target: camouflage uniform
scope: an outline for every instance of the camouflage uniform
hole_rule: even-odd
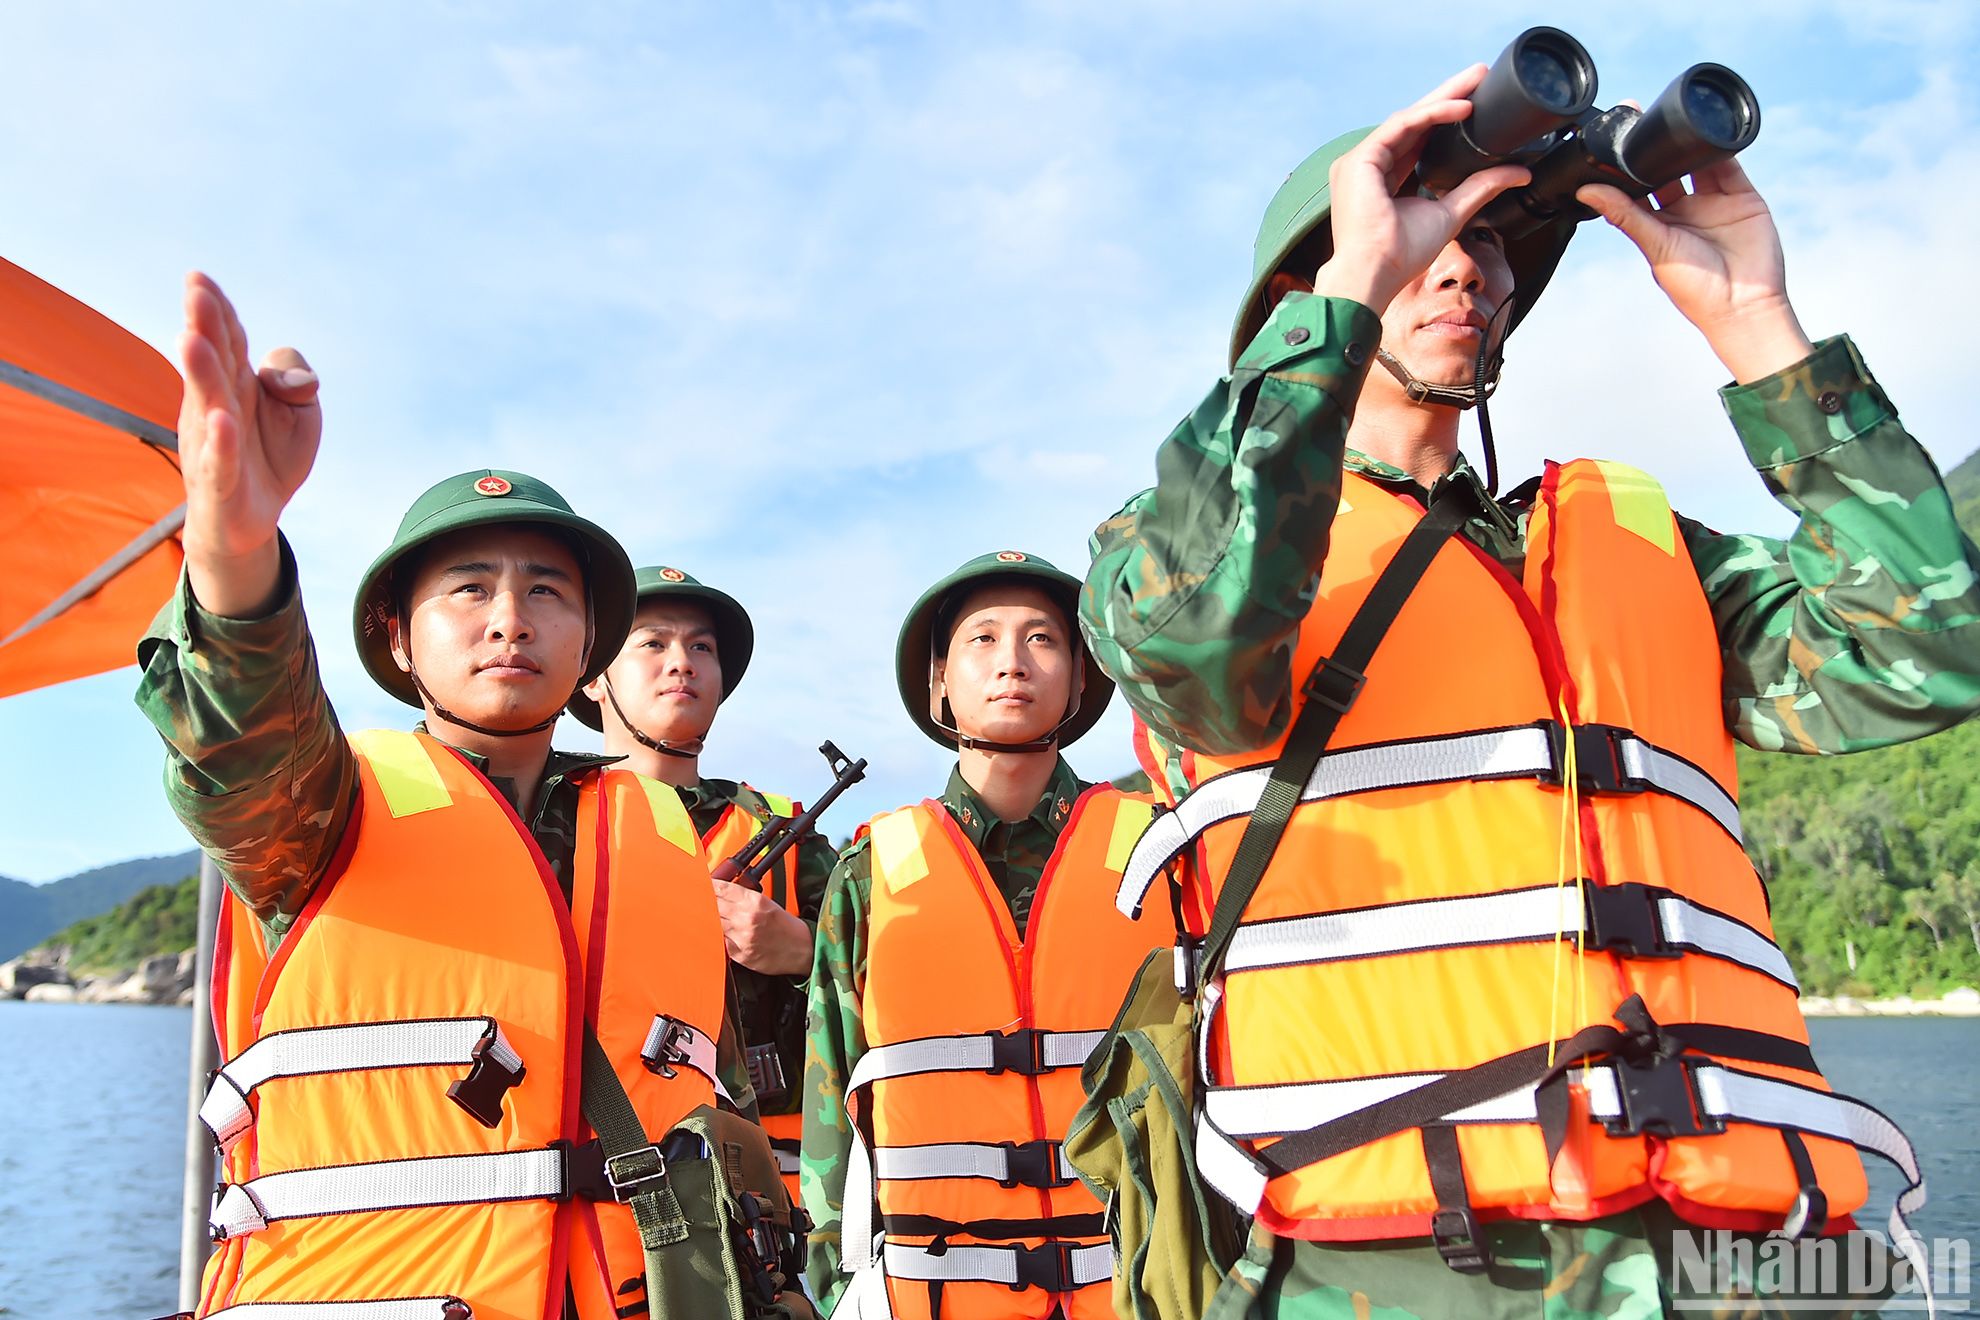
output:
[[[789,986],[800,993],[806,980],[803,974],[787,977],[763,973],[732,963],[731,970],[737,1019],[749,1044],[761,1044],[777,1040],[777,1020]],[[698,834],[706,837],[733,804],[767,825],[775,816],[759,792],[734,781],[705,778],[678,790]],[[834,861],[834,852],[827,840],[812,832],[795,845],[798,914],[815,937],[821,905]],[[797,1073],[803,1061],[786,1057],[790,1092],[780,1099],[762,1101],[762,1113],[798,1113],[800,1098]]]
[[[822,1310],[829,1313],[846,1281],[840,1270],[839,1234],[846,1164],[853,1143],[844,1108],[845,1082],[867,1049],[861,1015],[871,888],[871,864],[864,831],[839,855],[826,887],[809,990],[801,1182],[804,1205],[814,1222],[806,1278]],[[1077,798],[1090,786],[1061,757],[1034,811],[1024,820],[1005,823],[988,810],[956,769],[939,800],[983,859],[990,877],[1008,903],[1016,928],[1025,929],[1034,892]]]
[[[1801,520],[1790,540],[1722,534],[1680,517],[1679,526],[1711,607],[1724,658],[1723,716],[1737,739],[1761,749],[1822,755],[1878,747],[1943,730],[1980,708],[1980,555],[1961,533],[1933,462],[1907,433],[1848,338],[1834,338],[1788,370],[1720,393],[1737,435],[1770,491]],[[1350,301],[1294,293],[1283,300],[1225,377],[1157,451],[1157,483],[1096,529],[1080,620],[1090,646],[1140,716],[1170,743],[1222,754],[1260,746],[1284,731],[1292,711],[1294,641],[1314,596],[1346,468],[1404,493],[1425,495],[1404,472],[1345,448],[1347,426],[1382,327],[1372,310]],[[1426,1241],[1355,1245],[1279,1242],[1259,1233],[1212,1311],[1217,1317],[1662,1315],[1673,1219],[1659,1204],[1585,1224],[1511,1224],[1487,1228],[1501,1267],[1485,1277],[1453,1273]],[[1525,552],[1524,514],[1488,508],[1462,533],[1517,574]],[[1442,482],[1481,484],[1463,461]],[[1731,1304],[1727,1314],[1765,1314],[1751,1298]]]
[[[262,618],[247,620],[216,617],[199,606],[185,580],[138,646],[142,675],[135,700],[167,743],[165,785],[168,802],[197,842],[214,859],[229,887],[261,923],[271,951],[278,945],[331,865],[356,802],[357,767],[323,688],[289,550],[284,541],[278,603]],[[578,777],[616,758],[553,752],[535,797],[531,832],[566,891],[574,854]],[[755,1109],[734,1017],[734,992],[718,1043],[718,1074],[739,1107],[753,1118]],[[514,804],[514,785],[498,778],[492,783]],[[479,769],[483,759],[461,751]]]

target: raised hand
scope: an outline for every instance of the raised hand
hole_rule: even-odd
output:
[[[1479,63],[1451,77],[1418,102],[1390,116],[1330,168],[1332,255],[1315,277],[1315,292],[1357,300],[1380,314],[1405,284],[1419,275],[1479,209],[1505,189],[1527,182],[1530,173],[1524,166],[1500,165],[1473,173],[1441,197],[1395,196],[1414,168],[1427,134],[1436,126],[1461,120],[1471,114],[1469,95],[1485,77],[1486,66]]]
[[[183,537],[189,581],[197,601],[210,612],[232,618],[264,614],[274,596],[280,569],[276,531],[280,515],[312,467],[322,432],[317,377],[300,354],[288,347],[271,351],[257,370],[249,365],[247,338],[232,305],[212,279],[195,271],[185,279],[185,326],[178,341],[185,386],[179,424],[180,459],[187,495],[187,517]]]
[[[1813,351],[1786,294],[1784,259],[1779,237],[1767,206],[1736,160],[1729,159],[1693,175],[1690,191],[1680,179],[1644,199],[1634,199],[1608,185],[1585,185],[1576,196],[1624,233],[1642,251],[1657,282],[1679,311],[1703,333],[1736,380],[1750,382],[1792,365]]]

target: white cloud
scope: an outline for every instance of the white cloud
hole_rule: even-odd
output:
[[[60,6],[17,14],[0,59],[0,106],[22,130],[0,168],[0,251],[165,346],[174,334],[178,272],[205,262],[237,298],[258,344],[294,340],[323,371],[329,430],[318,470],[287,515],[331,689],[350,725],[404,718],[361,674],[347,636],[350,588],[420,487],[489,462],[539,471],[648,560],[673,560],[749,603],[764,643],[749,682],[722,720],[709,768],[812,793],[820,737],[875,761],[874,780],[833,823],[936,789],[944,758],[901,718],[890,669],[897,620],[922,587],[973,553],[1015,545],[1079,570],[1088,529],[1152,476],[1155,445],[1214,381],[1259,213],[1279,178],[1322,138],[1375,117],[1545,16],[1442,2],[1392,17],[1300,3],[1095,5],[1039,2],[1021,7],[783,4],[767,11],[576,6],[551,21],[524,5],[215,13]],[[1768,119],[1750,160],[1786,231],[1793,289],[1811,333],[1852,329],[1913,427],[1952,461],[1972,442],[1961,401],[1967,353],[1956,321],[1918,317],[1957,282],[1974,202],[1972,19],[1964,4],[1811,7],[1771,3],[1606,12],[1584,32],[1610,94],[1649,96],[1690,59],[1720,57],[1755,81]],[[1658,470],[1686,510],[1728,526],[1783,530],[1717,409],[1718,365],[1657,294],[1618,235],[1589,231],[1515,346],[1497,418],[1511,475],[1550,455],[1608,453]],[[151,791],[158,749],[125,699],[128,676],[1,705],[0,741],[59,727]],[[28,784],[0,871],[17,870],[14,839],[85,834]],[[1117,714],[1073,759],[1092,774],[1127,766]],[[173,845],[119,829],[88,831],[114,857]],[[71,865],[48,843],[42,873]]]

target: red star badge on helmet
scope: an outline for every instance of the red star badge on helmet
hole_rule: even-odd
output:
[[[684,581],[686,576],[682,571],[671,567],[662,567],[659,572],[659,576],[667,582],[676,583]]]
[[[998,553],[996,557],[1000,562],[1015,563],[1024,562],[1028,556],[1020,552],[1007,550]]]
[[[491,474],[481,478],[474,483],[474,490],[480,495],[492,497],[504,496],[511,492],[512,486],[508,479]]]

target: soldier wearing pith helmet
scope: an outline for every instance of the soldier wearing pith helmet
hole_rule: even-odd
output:
[[[1006,550],[975,557],[924,591],[903,622],[896,653],[897,683],[910,720],[959,759],[940,796],[873,818],[840,857],[828,885],[812,979],[802,1180],[807,1208],[816,1223],[808,1273],[815,1295],[845,1316],[1109,1317],[1112,1262],[1098,1201],[1074,1181],[1058,1146],[1079,1099],[1078,1070],[1139,962],[1172,935],[1166,909],[1132,921],[1112,909],[1119,859],[1150,818],[1150,801],[1079,779],[1061,753],[1101,717],[1113,690],[1075,633],[1076,579],[1024,551]]]
[[[1719,393],[1745,461],[1800,523],[1790,540],[1721,534],[1676,514],[1653,476],[1607,459],[1553,463],[1503,499],[1458,453],[1459,423],[1496,385],[1502,340],[1534,307],[1574,226],[1481,223],[1494,196],[1530,180],[1523,165],[1484,168],[1439,194],[1415,174],[1432,130],[1470,117],[1479,65],[1378,125],[1329,142],[1296,169],[1266,210],[1223,377],[1159,449],[1156,484],[1098,527],[1081,628],[1163,755],[1152,776],[1172,807],[1129,858],[1121,905],[1158,904],[1171,861],[1199,902],[1177,951],[1178,985],[1141,981],[1074,1140],[1081,1171],[1113,1190],[1124,1250],[1163,1264],[1123,1280],[1122,1304],[1165,1316],[1581,1316],[1664,1313],[1674,1250],[1775,1230],[1796,1238],[1846,1230],[1867,1189],[1856,1141],[1908,1165],[1909,1147],[1873,1110],[1827,1090],[1760,882],[1741,846],[1735,749],[1834,754],[1921,737],[1967,718],[1980,700],[1968,622],[1980,608],[1980,556],[1959,532],[1939,477],[1846,337],[1810,343],[1788,297],[1779,234],[1747,175],[1729,158],[1635,200],[1603,184],[1575,195],[1640,249],[1658,286],[1734,377]],[[1188,1027],[1200,1051],[1167,1077],[1190,1097],[1188,1119],[1170,1123],[1152,1102],[1165,1081],[1135,1046]],[[1598,446],[1604,417],[1585,417],[1553,443]],[[1659,399],[1675,385],[1643,368],[1629,398]],[[1170,1173],[1151,1192],[1130,1170]]]
[[[188,283],[181,449],[187,489],[186,578],[142,646],[140,703],[167,741],[170,801],[227,879],[213,1000],[224,1062],[200,1112],[226,1155],[199,1315],[255,1308],[393,1306],[395,1314],[616,1316],[631,1304],[655,1314],[808,1315],[777,1292],[796,1240],[761,1130],[723,1105],[753,1109],[737,1033],[728,1020],[718,922],[693,826],[673,790],[593,757],[555,752],[551,732],[564,703],[618,651],[633,612],[633,571],[618,542],[536,477],[486,468],[446,478],[419,496],[361,580],[353,612],[361,661],[377,683],[425,716],[416,730],[342,733],[323,689],[279,515],[312,466],[321,429],[314,372],[290,349],[251,370],[239,321],[215,285],[197,275]],[[656,930],[682,939],[675,957],[646,957]],[[706,1156],[727,1141],[740,1158],[717,1166]]]
[[[720,707],[739,686],[755,651],[755,631],[749,615],[735,598],[673,566],[647,566],[636,571],[636,612],[624,645],[609,665],[574,696],[569,709],[581,722],[604,733],[607,754],[622,757],[622,766],[675,787],[683,801],[711,864],[729,857],[777,817],[795,817],[803,808],[790,798],[736,780],[703,776],[700,760]],[[811,966],[813,932],[834,852],[820,836],[808,832],[771,870],[758,889],[724,881],[714,882],[758,1104],[789,1193],[797,1195],[805,982]]]

